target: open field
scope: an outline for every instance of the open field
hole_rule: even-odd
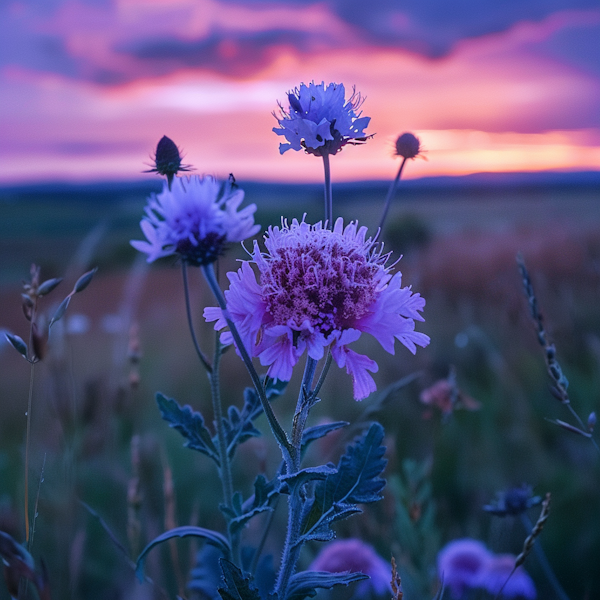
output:
[[[557,346],[557,357],[570,383],[571,402],[583,419],[600,408],[600,196],[598,184],[579,185],[447,187],[399,190],[383,238],[388,249],[405,254],[398,265],[404,280],[427,300],[422,327],[433,342],[414,356],[400,348],[391,357],[369,340],[360,341],[381,367],[375,377],[379,390],[404,377],[415,376],[378,408],[376,396],[356,404],[347,375],[334,365],[311,419],[357,420],[371,406],[386,429],[389,461],[385,499],[338,528],[339,537],[357,536],[372,543],[386,560],[392,551],[401,564],[407,600],[418,600],[419,578],[436,565],[417,566],[410,551],[422,543],[421,556],[432,558],[444,542],[464,536],[480,539],[496,552],[519,553],[527,533],[517,519],[492,517],[480,509],[500,490],[526,483],[539,495],[552,494],[552,513],[539,540],[570,600],[593,600],[600,597],[600,456],[589,441],[547,421],[570,417],[550,392],[542,354],[529,317],[514,256],[521,251],[531,273],[549,334]],[[181,438],[161,420],[153,397],[157,390],[199,410],[211,421],[208,383],[198,365],[188,334],[178,264],[169,260],[148,267],[129,245],[129,239],[140,239],[139,223],[149,186],[90,191],[85,198],[59,190],[0,196],[0,327],[26,338],[29,332],[20,307],[20,285],[33,261],[41,266],[43,278],[65,276],[65,294],[82,272],[96,265],[100,268],[90,287],[72,301],[62,334],[51,340],[47,359],[36,367],[32,419],[31,478],[35,499],[44,462],[33,553],[47,562],[54,598],[165,598],[134,581],[132,570],[99,524],[77,501],[82,500],[100,514],[131,554],[167,527],[170,502],[176,524],[223,525],[216,507],[220,484],[207,459],[182,447]],[[0,348],[0,529],[23,538],[23,460],[29,365],[5,343]],[[322,188],[248,185],[246,199],[258,205],[257,222],[276,225],[281,215],[319,220]],[[345,185],[334,189],[334,211],[373,228],[378,220],[386,187],[378,184]],[[454,365],[459,389],[479,402],[478,410],[456,410],[449,418],[419,401],[420,392],[447,375]],[[157,550],[148,563],[148,573],[174,598],[178,582],[190,568],[194,546],[185,540],[178,544],[178,556]],[[275,443],[269,435],[249,441],[234,465],[234,475],[246,493],[253,483],[248,474],[277,468]],[[224,395],[237,403],[250,379],[233,351],[224,356]],[[212,330],[200,321],[203,307],[214,304],[200,276],[191,277],[193,306],[201,343],[211,348]],[[139,536],[131,536],[132,515],[127,491],[137,468],[143,500],[138,510]],[[525,564],[543,600],[556,598],[533,554]],[[133,324],[140,329],[139,385],[130,385],[139,368],[127,359]],[[315,452],[336,458],[349,439],[325,439]],[[244,251],[235,247],[219,264],[221,285]],[[418,490],[407,483],[408,459],[426,466]],[[286,515],[280,506],[268,548],[276,550]],[[295,400],[284,395],[273,407],[288,423]],[[420,524],[419,509],[435,505],[434,523]],[[165,497],[164,480],[172,470],[174,493]],[[137,440],[140,459],[131,466],[131,439]],[[416,511],[408,522],[401,520],[403,503]],[[307,565],[318,548],[315,544],[300,560]],[[0,600],[9,598],[0,584]]]

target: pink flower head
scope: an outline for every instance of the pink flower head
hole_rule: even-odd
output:
[[[537,596],[535,587],[531,578],[523,568],[519,567],[512,573],[515,562],[515,556],[508,554],[494,555],[489,559],[479,574],[476,585],[487,590],[491,595],[496,596],[502,588],[502,598],[513,599],[517,599],[534,600]]]
[[[356,588],[355,597],[360,598],[370,597],[373,592],[376,596],[389,595],[391,591],[391,566],[377,554],[372,546],[357,539],[340,540],[330,543],[322,550],[309,567],[309,571],[322,571],[334,573],[345,572],[355,573],[359,572],[368,575],[371,579],[361,581]]]
[[[257,233],[261,227],[254,224],[254,214],[257,205],[252,204],[238,211],[244,197],[244,191],[235,188],[231,180],[222,183],[210,176],[200,177],[194,176],[186,178],[174,178],[171,189],[165,184],[160,194],[151,196],[145,210],[146,214],[140,225],[148,241],[132,241],[131,246],[148,255],[147,263],[165,256],[178,255],[190,265],[197,266],[209,264],[217,259],[228,243],[241,241]]]
[[[458,599],[462,596],[465,589],[477,587],[481,580],[481,574],[491,557],[491,553],[487,549],[484,544],[474,539],[466,538],[452,541],[443,548],[438,555],[437,562],[439,577],[450,590],[453,598]]]
[[[293,368],[305,351],[315,360],[321,360],[328,346],[339,368],[344,367],[353,380],[354,396],[357,400],[365,398],[377,388],[369,372],[378,371],[377,363],[368,357],[357,353],[348,346],[364,333],[369,333],[377,339],[386,351],[393,354],[396,338],[414,354],[417,346],[427,346],[429,337],[415,331],[415,320],[423,321],[420,314],[426,301],[407,287],[401,287],[401,273],[390,274],[391,267],[385,267],[389,254],[383,255],[380,247],[371,238],[366,239],[367,229],[352,222],[345,226],[340,217],[332,230],[324,228],[321,222],[313,225],[294,219],[290,226],[285,220],[281,227],[270,227],[265,237],[266,253],[261,252],[255,241],[251,262],[245,260],[237,273],[229,273],[230,287],[225,293],[228,310],[251,356],[257,356],[263,365],[269,367],[269,377],[286,381],[290,379]],[[204,315],[207,321],[216,321],[215,330],[223,329],[227,325],[219,308],[206,308]],[[258,282],[251,265],[252,261],[258,269]],[[232,342],[229,333],[222,342]]]

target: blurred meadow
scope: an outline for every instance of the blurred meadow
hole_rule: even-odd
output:
[[[328,420],[358,421],[376,418],[385,426],[388,463],[384,499],[337,528],[339,538],[356,537],[372,543],[386,561],[393,553],[400,566],[406,600],[431,598],[436,554],[448,540],[469,536],[483,541],[493,552],[519,554],[527,533],[518,517],[495,517],[482,510],[501,490],[527,483],[537,495],[552,494],[551,514],[538,541],[571,600],[600,599],[600,457],[589,440],[558,427],[551,419],[569,420],[567,410],[553,397],[543,355],[528,310],[515,257],[520,251],[530,272],[547,329],[566,377],[573,406],[583,420],[600,406],[600,178],[590,173],[517,178],[484,176],[401,182],[383,236],[386,248],[404,256],[398,265],[404,280],[426,299],[424,331],[432,343],[414,356],[404,352],[389,356],[370,339],[360,341],[378,361],[377,392],[359,404],[352,399],[350,379],[334,365],[311,417],[311,423]],[[161,419],[154,397],[157,390],[195,408],[212,421],[208,381],[198,365],[187,328],[180,269],[173,258],[148,266],[128,242],[141,237],[139,222],[148,193],[160,190],[158,179],[149,176],[145,183],[23,187],[0,189],[0,329],[28,338],[28,324],[22,315],[20,292],[32,263],[41,265],[42,279],[65,277],[59,289],[66,293],[85,270],[99,268],[90,286],[74,298],[64,319],[53,328],[46,357],[35,367],[30,458],[30,493],[37,515],[31,552],[47,565],[53,598],[124,599],[176,597],[202,598],[184,590],[197,545],[188,539],[154,550],[147,566],[157,586],[139,586],[128,563],[148,541],[174,525],[197,524],[221,529],[224,523],[218,507],[221,486],[207,458],[182,447],[182,438]],[[23,540],[24,442],[30,367],[3,338],[0,343],[0,529]],[[258,205],[256,221],[264,227],[306,213],[310,222],[322,218],[322,186],[267,184],[238,180],[248,202]],[[388,183],[334,184],[335,212],[375,231]],[[262,437],[250,440],[233,464],[234,476],[244,493],[251,489],[254,472],[273,473],[278,464],[276,445],[261,416]],[[445,412],[421,400],[421,392],[452,373],[467,407]],[[195,322],[202,344],[210,348],[215,334],[203,321],[202,309],[215,303],[200,276],[191,271],[191,294]],[[251,381],[234,352],[224,355],[223,395],[237,400]],[[335,462],[358,426],[320,440],[311,451]],[[524,562],[542,600],[556,598],[534,553]],[[279,506],[267,545],[276,560],[285,524],[284,505]],[[218,264],[221,285],[244,251],[235,246]],[[288,393],[274,402],[275,413],[291,418],[295,401]],[[50,316],[62,297],[58,291],[41,303],[41,310]],[[308,544],[300,564],[308,565],[320,546]],[[0,585],[0,600],[10,598]],[[106,529],[124,546],[120,550]],[[529,512],[535,523],[538,508]]]

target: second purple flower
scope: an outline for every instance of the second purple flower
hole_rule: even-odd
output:
[[[390,254],[382,254],[381,246],[366,236],[367,229],[352,222],[345,226],[340,217],[332,230],[325,229],[321,222],[313,225],[294,219],[290,225],[285,221],[281,227],[270,227],[265,236],[266,252],[262,253],[255,241],[251,261],[244,261],[239,271],[228,273],[230,288],[225,293],[228,310],[250,355],[258,357],[272,378],[287,381],[291,378],[293,368],[305,351],[315,360],[321,359],[327,347],[340,368],[345,368],[352,378],[355,400],[364,399],[377,388],[369,372],[375,372],[379,369],[375,361],[349,348],[364,332],[373,335],[387,352],[393,354],[396,338],[414,354],[417,346],[425,346],[430,342],[427,335],[415,331],[415,320],[424,321],[420,314],[426,301],[401,284],[401,273],[390,274],[391,267],[386,265]],[[215,330],[224,329],[227,325],[220,308],[210,307],[203,312],[207,321],[216,321]],[[222,336],[223,343],[232,343],[232,335],[228,332]],[[250,263],[254,263],[259,270],[258,280]]]

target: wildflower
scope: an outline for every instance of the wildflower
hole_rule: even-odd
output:
[[[483,506],[483,510],[497,516],[505,517],[509,515],[513,516],[521,514],[529,509],[542,503],[542,498],[539,496],[533,496],[531,487],[527,485],[523,485],[519,487],[512,488],[498,494],[496,500],[492,504]]]
[[[482,570],[480,571],[476,586],[487,590],[493,597],[497,596],[502,589],[501,598],[534,600],[537,596],[534,584],[531,578],[522,567],[518,567],[513,574],[513,570],[515,563],[515,558],[512,554],[493,555],[487,562]]]
[[[192,167],[189,165],[183,165],[178,147],[169,137],[163,136],[158,143],[154,159],[154,167],[144,172],[154,172],[167,177],[169,190],[171,188],[172,182],[175,175],[179,172],[189,171]]]
[[[371,579],[362,581],[356,587],[354,597],[359,598],[369,597],[373,594],[377,596],[387,595],[391,592],[390,573],[390,565],[378,555],[372,546],[357,539],[350,539],[336,541],[329,544],[322,550],[309,567],[308,571],[324,571],[333,573],[346,572],[354,573],[359,572],[368,575]]]
[[[151,262],[164,256],[179,255],[183,261],[194,266],[206,265],[216,260],[228,243],[241,241],[256,234],[260,228],[254,221],[255,204],[251,204],[238,212],[238,208],[243,201],[244,191],[234,188],[231,179],[223,184],[209,176],[202,177],[195,176],[186,178],[175,178],[171,189],[164,185],[162,193],[151,196],[145,210],[146,215],[139,224],[148,241],[131,241],[132,247],[148,255],[147,261]]]
[[[484,544],[476,540],[465,538],[452,541],[443,548],[438,555],[437,561],[438,573],[450,590],[453,598],[457,599],[461,597],[465,589],[479,586],[481,573],[491,556]]]
[[[420,140],[414,134],[406,132],[399,136],[395,144],[396,155],[404,158],[405,159],[413,159],[420,154]]]
[[[273,128],[274,133],[285,137],[288,143],[280,143],[280,154],[290,149],[298,151],[302,148],[307,152],[316,156],[333,155],[340,151],[343,146],[348,143],[356,145],[365,142],[368,136],[363,132],[370,122],[370,117],[361,117],[361,112],[356,113],[364,99],[355,90],[347,101],[345,97],[345,89],[343,84],[332,83],[328,85],[311,83],[302,85],[288,93],[289,106],[287,110],[280,104],[281,119],[274,113],[281,128]]]
[[[293,368],[305,351],[315,360],[321,359],[327,346],[340,369],[344,367],[353,380],[354,396],[358,401],[377,389],[370,373],[378,370],[377,362],[347,347],[364,333],[372,334],[387,352],[393,354],[396,338],[414,354],[417,346],[425,346],[430,342],[428,336],[414,331],[415,320],[424,321],[420,314],[426,301],[408,287],[401,287],[401,273],[390,274],[391,267],[384,266],[389,257],[371,238],[366,239],[366,228],[352,222],[345,226],[340,217],[332,230],[324,228],[321,222],[314,225],[294,219],[290,225],[284,220],[281,227],[270,227],[265,237],[266,253],[261,252],[255,241],[251,261],[244,261],[237,273],[229,273],[230,287],[225,293],[228,310],[250,355],[259,357],[262,364],[269,367],[269,377],[287,382],[291,377]],[[203,312],[207,321],[217,321],[214,329],[222,329],[227,326],[220,309],[211,307]],[[232,342],[231,334],[224,334],[222,342]],[[259,269],[258,280],[250,262]]]
[[[471,397],[461,392],[449,378],[445,378],[436,382],[431,386],[422,391],[420,395],[420,402],[428,406],[434,406],[441,410],[444,415],[449,415],[455,409],[460,408],[468,410],[478,410],[480,407],[480,403]]]
[[[527,573],[520,566],[513,572],[515,564],[515,557],[509,554],[495,555],[486,548],[484,544],[474,539],[466,538],[452,541],[443,548],[438,555],[438,574],[449,588],[454,599],[459,599],[471,589],[484,589],[496,597],[502,589],[501,598],[517,598],[531,600],[536,599],[536,592],[533,582]]]

